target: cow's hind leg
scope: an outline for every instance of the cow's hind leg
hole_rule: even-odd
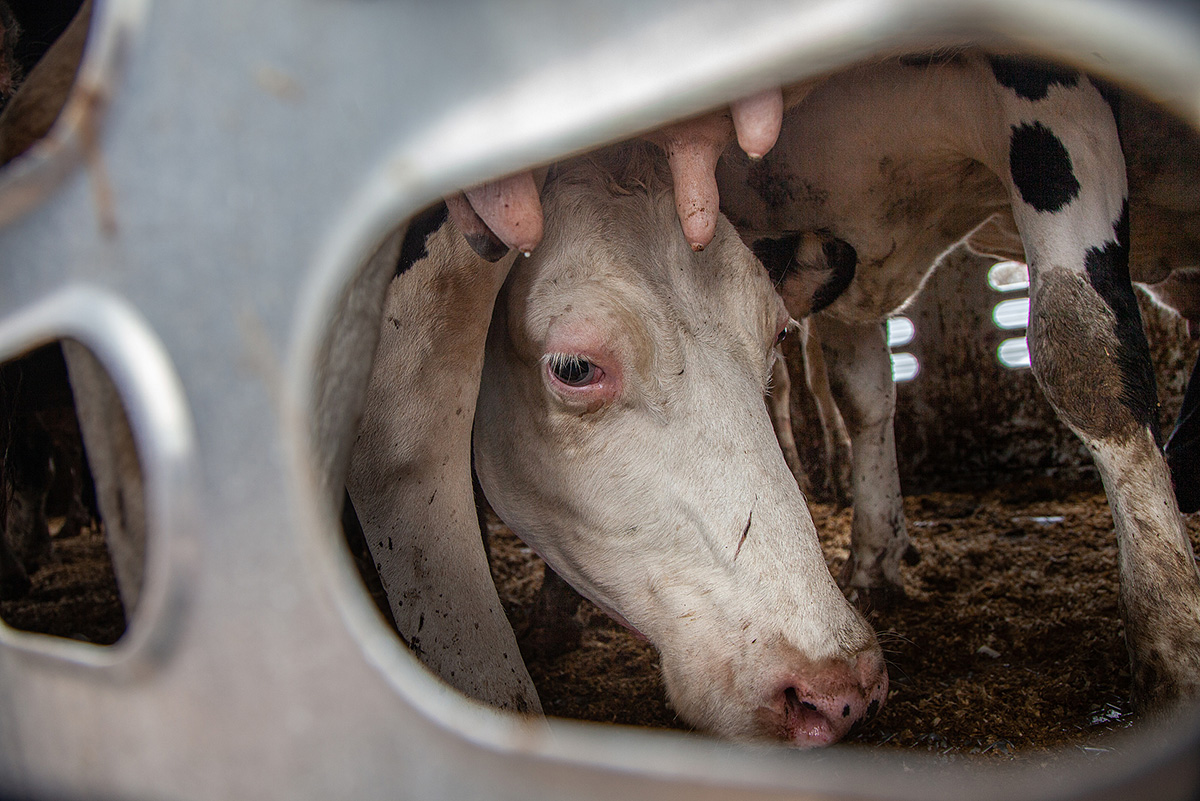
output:
[[[899,567],[902,560],[912,554],[904,516],[896,457],[893,423],[895,392],[890,356],[882,323],[849,324],[819,313],[807,320],[813,335],[819,340],[827,369],[829,386],[849,435],[851,445],[853,509],[850,555],[839,580],[854,602],[864,609],[889,605],[904,593]]]
[[[804,356],[805,379],[815,404],[822,429],[824,453],[826,484],[838,508],[843,509],[852,504],[851,453],[850,438],[829,386],[828,372],[819,339],[806,322],[801,327]]]
[[[1057,270],[1043,271],[1034,282],[1029,335],[1034,371],[1057,412],[1087,444],[1101,473],[1114,518],[1118,544],[1121,607],[1132,668],[1134,701],[1141,709],[1158,710],[1179,699],[1200,696],[1200,580],[1174,496],[1171,479],[1158,443],[1155,423],[1156,403],[1148,352],[1135,359],[1132,352],[1147,351],[1130,284],[1119,292],[1128,302],[1114,302],[1095,289],[1088,277]]]
[[[1062,70],[1028,71],[1027,66],[998,60],[993,65],[1007,113],[1003,147],[1008,166],[1012,205],[1031,268],[1031,310],[1028,334],[1034,374],[1059,415],[1086,443],[1102,476],[1115,521],[1121,586],[1120,602],[1132,668],[1134,701],[1142,710],[1167,709],[1175,701],[1200,695],[1200,581],[1160,447],[1157,426],[1157,395],[1146,342],[1128,271],[1128,217],[1123,159],[1111,110],[1084,76]]]
[[[774,430],[784,458],[800,489],[807,495],[811,494],[811,482],[801,462],[792,427],[791,412],[791,382],[786,360],[781,350],[778,349],[772,364],[770,389],[766,397],[766,401]]]

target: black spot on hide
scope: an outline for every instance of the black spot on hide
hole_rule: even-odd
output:
[[[761,238],[754,241],[751,249],[764,265],[777,288],[788,278],[803,269],[827,273],[825,281],[814,290],[809,313],[818,312],[830,305],[845,291],[855,276],[857,261],[857,251],[848,243],[824,233],[814,234],[797,232],[776,238]],[[797,252],[806,236],[815,236],[821,239],[822,263],[801,265],[797,259]]]
[[[762,238],[754,241],[751,248],[756,257],[761,261],[766,268],[773,282],[777,286],[783,282],[788,276],[799,268],[794,255],[802,237],[799,232],[778,238]]]
[[[816,313],[829,306],[848,288],[856,273],[857,252],[849,243],[839,239],[830,239],[823,244],[823,251],[828,265],[832,273],[829,278],[814,294],[811,313]]]
[[[1166,457],[1171,473],[1177,500],[1182,512],[1191,513],[1200,510],[1200,356],[1198,356],[1187,385],[1181,409],[1173,432],[1166,446]]]
[[[1057,212],[1078,196],[1080,185],[1074,173],[1070,155],[1061,141],[1052,131],[1039,122],[1012,127],[1009,158],[1012,178],[1024,201],[1040,212]]]
[[[757,161],[749,161],[747,175],[747,184],[770,208],[778,208],[795,201],[791,175],[769,155],[765,158]]]
[[[464,239],[477,255],[489,262],[495,262],[507,255],[509,248],[489,230],[484,234],[464,234]]]
[[[994,76],[1000,84],[1013,91],[1019,96],[1030,101],[1038,101],[1047,97],[1050,86],[1057,85],[1069,88],[1078,84],[1080,74],[1077,70],[1056,65],[1025,56],[1005,56],[995,55],[987,57]]]
[[[410,223],[401,246],[400,253],[396,266],[395,275],[399,276],[428,255],[426,244],[428,236],[440,228],[448,218],[448,209],[444,202],[429,208],[415,216]]]
[[[1119,218],[1114,224],[1115,239],[1100,247],[1091,247],[1085,255],[1085,266],[1089,282],[1115,316],[1114,332],[1119,340],[1116,360],[1121,376],[1123,388],[1120,400],[1139,424],[1148,426],[1154,433],[1157,442],[1161,442],[1157,419],[1158,400],[1154,374],[1137,301],[1129,276],[1129,226],[1128,205],[1126,201]]]

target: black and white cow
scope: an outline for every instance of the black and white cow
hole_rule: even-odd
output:
[[[895,58],[843,71],[823,82],[786,115],[778,146],[760,162],[730,152],[717,167],[723,209],[768,266],[794,316],[812,315],[807,324],[820,342],[832,392],[852,440],[854,513],[851,555],[842,577],[845,586],[877,604],[903,587],[898,566],[910,548],[901,502],[892,427],[895,393],[882,321],[916,293],[938,258],[998,213],[1011,215],[1031,272],[1031,309],[1028,333],[1034,373],[1058,414],[1086,443],[1102,475],[1116,522],[1122,587],[1121,604],[1132,663],[1135,701],[1154,710],[1200,691],[1200,582],[1161,449],[1155,384],[1129,271],[1130,220],[1124,161],[1117,126],[1106,95],[1083,73],[1019,57],[956,49],[931,56]]]

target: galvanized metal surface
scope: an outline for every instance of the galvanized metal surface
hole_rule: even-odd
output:
[[[978,774],[952,765],[846,749],[817,754],[732,746],[698,737],[555,722],[548,726],[499,715],[458,696],[423,671],[376,617],[353,574],[320,486],[327,478],[313,430],[341,431],[346,421],[322,422],[316,371],[356,269],[390,227],[447,191],[663,123],[769,84],[803,77],[887,49],[976,34],[1014,41],[1132,81],[1200,121],[1200,21],[1153,6],[1060,0],[973,2],[615,2],[423,4],[361,0],[212,0],[192,3],[109,0],[99,10],[80,92],[48,147],[0,177],[0,356],[57,337],[78,338],[99,355],[125,397],[146,473],[151,536],[146,596],[123,641],[107,649],[0,630],[0,785],[87,796],[185,798],[500,798],[1033,797],[1127,791],[1165,760],[1161,797],[1190,795],[1200,786],[1194,721],[1183,720],[1165,745],[1144,735],[1104,762],[1065,761],[1051,774],[1032,766]]]

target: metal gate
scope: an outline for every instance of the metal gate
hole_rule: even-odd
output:
[[[53,340],[78,340],[100,360],[122,397],[142,462],[150,536],[144,598],[121,641],[107,648],[0,628],[0,787],[62,797],[211,798],[757,798],[1118,797],[1137,789],[1161,798],[1194,796],[1200,787],[1200,717],[1138,733],[1103,763],[1065,754],[1051,771],[1030,765],[988,770],[850,748],[817,753],[737,746],[702,737],[565,722],[529,723],[471,702],[429,675],[381,623],[355,577],[322,485],[329,443],[349,434],[319,376],[354,340],[339,323],[352,316],[359,267],[388,230],[443,194],[706,109],[764,86],[795,80],[878,53],[962,38],[1009,42],[1067,60],[1141,89],[1200,125],[1200,17],[1191,6],[1069,0],[694,2],[425,3],[376,0],[110,0],[99,4],[77,89],[51,139],[0,175],[0,357]]]

